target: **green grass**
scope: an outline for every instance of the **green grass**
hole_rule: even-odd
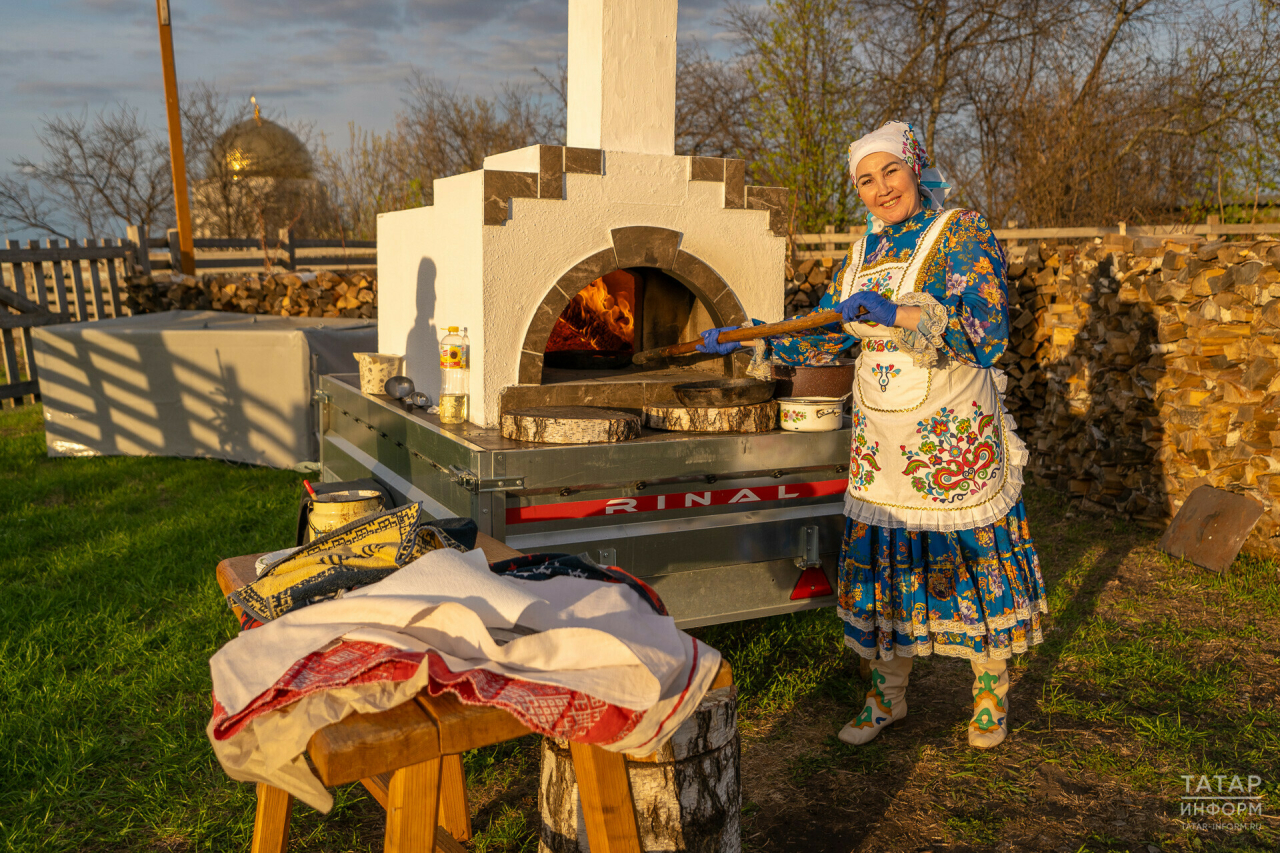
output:
[[[223,557],[274,549],[293,542],[300,474],[215,461],[163,458],[47,459],[39,405],[0,412],[0,629],[0,851],[158,850],[211,851],[249,849],[255,800],[252,786],[228,780],[213,756],[204,731],[210,712],[208,658],[237,631],[214,578],[213,567]],[[340,788],[329,816],[295,805],[290,850],[381,850],[382,812],[359,785]],[[471,787],[505,791],[519,783],[536,793],[537,743],[526,739],[467,754],[464,759]],[[536,848],[525,800],[498,803],[476,820],[476,851],[515,851]]]
[[[772,849],[771,837],[825,816],[808,837],[821,847],[847,819],[866,849],[890,849],[893,832],[928,822],[946,843],[993,850],[1028,826],[1061,822],[1035,791],[1036,768],[1059,767],[1067,779],[1111,785],[1109,796],[1081,802],[1097,818],[1053,849],[1236,851],[1280,849],[1275,820],[1256,832],[1225,836],[1165,828],[1135,845],[1104,811],[1112,798],[1134,797],[1136,813],[1175,813],[1181,774],[1256,773],[1264,777],[1267,815],[1280,813],[1280,717],[1275,696],[1280,670],[1280,577],[1273,562],[1243,557],[1222,576],[1156,553],[1152,534],[1115,521],[1073,516],[1063,498],[1029,488],[1026,500],[1052,599],[1046,642],[1019,660],[1012,736],[998,751],[976,752],[964,745],[965,707],[920,702],[913,727],[855,749],[837,741],[834,732],[863,699],[856,658],[841,647],[841,624],[831,609],[698,629],[697,636],[721,650],[734,667],[744,745],[744,836],[748,849]],[[157,458],[46,459],[39,406],[0,411],[0,759],[0,851],[218,851],[247,849],[252,829],[254,790],[223,775],[204,736],[209,714],[208,657],[237,630],[213,579],[213,566],[223,557],[279,547],[291,541],[300,474],[210,461]],[[527,738],[465,755],[477,834],[470,849],[492,853],[536,850],[538,741]],[[295,807],[291,850],[381,850],[382,812],[357,785],[339,789],[330,815]],[[909,809],[895,829],[875,830],[889,806],[886,783],[922,785],[895,805]],[[955,661],[919,661],[913,684],[967,679]]]
[[[0,768],[0,845],[7,850],[157,849],[225,849],[248,844],[253,800],[250,787],[228,781],[214,760],[202,733],[209,716],[208,656],[236,630],[214,581],[212,568],[221,557],[278,547],[289,540],[298,474],[203,460],[100,458],[46,459],[40,406],[0,411],[0,589]]]

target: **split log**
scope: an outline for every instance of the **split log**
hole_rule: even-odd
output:
[[[740,743],[736,728],[736,686],[731,686],[708,692],[696,711],[676,732],[670,741],[651,757],[626,760],[642,848],[646,853],[696,851],[700,853],[740,853],[741,841]],[[567,741],[543,738],[539,804],[541,819],[539,853],[585,853],[590,850],[582,817],[576,779]]]
[[[651,428],[674,431],[749,433],[766,432],[776,428],[778,419],[778,403],[770,400],[758,404],[729,407],[701,407],[693,408],[680,406],[652,405],[644,407],[645,425]]]
[[[540,443],[569,444],[619,442],[639,437],[641,431],[640,416],[625,412],[588,406],[566,406],[562,407],[533,407],[513,410],[502,414],[501,427],[503,436],[509,439]]]

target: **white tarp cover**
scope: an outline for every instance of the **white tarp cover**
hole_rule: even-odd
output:
[[[357,372],[353,352],[376,350],[377,321],[360,319],[279,317],[210,311],[171,311],[123,318],[41,327],[34,330],[35,357],[50,456],[111,455],[151,455],[208,457],[287,468],[317,459],[316,408],[311,398],[320,374]]]

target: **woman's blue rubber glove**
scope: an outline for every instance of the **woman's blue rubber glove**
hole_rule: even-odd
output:
[[[736,331],[738,327],[732,326],[730,327],[722,327],[708,330],[701,333],[703,344],[697,345],[696,350],[703,353],[719,355],[726,355],[740,348],[741,344],[737,342],[728,342],[720,343],[716,340],[721,332]]]
[[[873,291],[862,291],[839,303],[836,307],[841,313],[845,322],[872,322],[885,326],[893,326],[896,319],[898,305]]]

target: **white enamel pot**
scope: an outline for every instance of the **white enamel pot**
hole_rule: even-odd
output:
[[[801,432],[813,432],[834,431],[842,426],[844,402],[849,396],[837,397],[794,397],[777,399],[780,409],[780,424],[783,429]]]

